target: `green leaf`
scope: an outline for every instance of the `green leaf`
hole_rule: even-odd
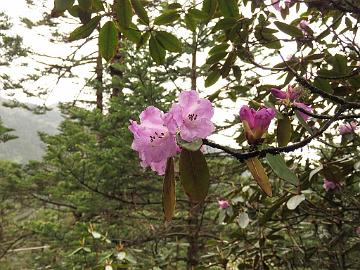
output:
[[[69,41],[72,41],[85,38],[89,36],[95,29],[99,23],[101,18],[101,16],[97,16],[93,18],[88,22],[88,23],[77,28],[72,32],[71,32],[69,37]]]
[[[347,63],[347,59],[346,56],[338,54],[337,54],[329,59],[333,67],[333,71],[338,75],[340,76],[342,75],[346,75],[348,71]]]
[[[133,42],[137,44],[140,42],[141,36],[141,32],[137,29],[135,28],[135,30],[131,24],[130,27],[126,29],[123,29],[122,32],[126,38]],[[135,27],[137,26],[133,26]]]
[[[156,36],[151,35],[149,42],[149,47],[150,55],[156,63],[157,64],[163,64],[165,60],[166,51],[165,50],[160,44],[155,37]]]
[[[133,14],[132,7],[130,1],[131,0],[117,0],[115,8],[117,19],[121,28],[124,29],[128,28],[131,22],[131,21]]]
[[[208,15],[204,12],[200,10],[193,8],[188,10],[188,14],[189,14],[195,19],[201,21],[206,20],[208,19]]]
[[[333,92],[333,90],[328,80],[326,79],[320,78],[322,77],[318,77],[316,78],[315,78],[314,82],[314,86],[315,86],[326,92],[331,93]]]
[[[287,204],[286,204],[288,209],[291,210],[292,210],[296,209],[299,204],[306,199],[304,194],[299,194],[301,195],[296,195],[292,197],[288,200]]]
[[[107,21],[101,29],[99,35],[99,50],[102,57],[107,61],[108,61],[113,58],[113,57],[116,53],[117,43],[117,30],[114,22],[112,21]]]
[[[176,199],[175,186],[174,160],[171,156],[167,161],[164,180],[163,185],[163,208],[165,221],[170,222],[174,214],[175,210]]]
[[[92,5],[92,1],[90,0],[78,0],[79,6],[82,10],[90,10],[90,9]]]
[[[249,170],[257,183],[267,196],[272,197],[272,188],[265,170],[258,158],[254,157],[246,160],[245,161]]]
[[[168,51],[173,52],[181,52],[182,48],[181,43],[177,38],[177,37],[170,33],[163,31],[160,31],[156,32],[156,38],[163,47],[165,49]]]
[[[282,22],[277,21],[273,23],[277,26],[278,29],[287,34],[293,37],[303,37],[303,34],[301,30],[296,27],[292,25],[287,24]]]
[[[190,151],[195,151],[199,150],[203,143],[202,139],[197,139],[191,142],[186,141],[181,138],[180,134],[177,134],[176,136],[176,140],[180,147]]]
[[[217,82],[221,75],[219,70],[213,70],[207,77],[205,81],[205,87],[209,87],[215,83]]]
[[[229,44],[227,43],[224,43],[217,45],[212,48],[209,52],[208,54],[211,55],[221,52],[222,52],[226,51],[229,47]]]
[[[102,0],[92,0],[92,5],[91,10],[94,12],[98,12],[103,11],[105,10],[103,5]]]
[[[194,152],[182,149],[180,156],[179,168],[180,172],[180,179],[185,192],[189,198],[192,203],[198,203],[204,201],[208,193],[210,182],[210,177],[209,172],[205,158],[203,154],[200,150]]]
[[[167,10],[169,11],[164,11],[161,15],[155,18],[154,23],[156,25],[165,25],[170,24],[179,19],[180,15],[179,15],[177,10]]]
[[[225,58],[225,57],[228,53],[224,51],[221,51],[217,53],[212,55],[207,59],[206,58],[206,63],[210,65],[215,63],[218,62],[224,58]]]
[[[207,14],[210,19],[214,16],[217,6],[217,0],[204,0],[203,2],[202,11]]]
[[[149,25],[149,18],[147,13],[145,9],[140,0],[131,0],[131,3],[136,15],[137,15],[142,23],[146,25]]]
[[[149,31],[147,31],[143,33],[140,38],[138,42],[137,43],[137,49],[138,49],[144,45],[148,40],[150,36],[151,32]]]
[[[270,220],[273,215],[289,197],[285,195],[285,196],[278,199],[264,214],[259,220],[259,224],[262,225],[263,225],[269,220]]]
[[[212,33],[214,33],[220,30],[227,30],[233,27],[236,23],[237,22],[235,18],[226,18],[219,20],[213,28],[212,31]]]
[[[277,141],[279,146],[282,147],[287,145],[290,141],[292,134],[292,127],[290,118],[287,116],[283,116],[283,118],[278,120],[277,131]]]
[[[196,20],[191,16],[193,15],[187,14],[186,13],[184,21],[187,28],[193,32],[197,31],[196,30],[196,24],[197,26]]]
[[[224,17],[236,17],[239,15],[239,11],[237,1],[235,0],[220,0],[218,1],[219,7],[221,12]]]
[[[273,155],[268,153],[266,156],[267,161],[270,166],[276,175],[282,179],[296,186],[298,185],[298,178],[287,166],[284,159],[280,154],[276,155]]]
[[[230,71],[232,66],[235,62],[237,57],[235,52],[233,51],[231,52],[230,52],[221,69],[220,72],[223,78],[227,77]]]
[[[74,0],[54,0],[54,6],[51,13],[51,17],[56,17],[60,16],[63,12],[72,7],[74,3]]]

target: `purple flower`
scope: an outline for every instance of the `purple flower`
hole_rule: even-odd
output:
[[[297,26],[297,28],[301,30],[305,36],[308,35],[309,35],[309,30],[311,30],[309,26],[309,25],[308,21],[304,20],[301,20]]]
[[[275,9],[279,11],[281,11],[281,9],[285,9],[286,8],[290,5],[292,0],[272,0],[272,4]]]
[[[264,133],[266,133],[271,121],[275,116],[275,110],[271,108],[263,108],[257,111],[251,108],[244,104],[240,110],[240,118],[243,123],[245,130],[245,134],[249,144],[255,144],[259,142]]]
[[[218,200],[218,204],[220,209],[226,209],[230,207],[230,203],[226,200]]]
[[[305,110],[307,112],[311,113],[313,109],[309,106],[303,103],[298,102],[294,102],[293,105],[298,108]],[[303,112],[299,111],[298,111],[300,116],[302,117],[304,121],[307,121],[308,120],[310,116]]]
[[[200,98],[198,94],[194,89],[190,91],[184,91],[180,93],[179,98],[179,103],[173,104],[169,113],[170,117],[172,117],[179,129],[181,138],[185,140],[190,142],[197,139],[201,138],[205,138],[210,135],[214,132],[215,128],[211,120],[214,113],[214,110],[210,101],[206,99]]]
[[[347,134],[352,133],[358,128],[357,123],[353,121],[354,122],[347,123],[339,126],[339,130],[338,128],[340,134],[343,135]]]
[[[165,173],[165,165],[168,158],[175,155],[177,153],[178,149],[175,138],[175,133],[173,129],[173,124],[170,118],[156,107],[148,106],[140,115],[140,120],[141,124],[139,125],[136,121],[130,120],[129,130],[134,134],[134,140],[131,147],[138,152],[141,160],[141,165],[144,167],[150,166],[152,170],[156,171],[160,175]]]
[[[330,180],[324,179],[324,182],[323,187],[326,191],[327,192],[331,190],[332,190],[340,189],[341,185],[338,183]]]
[[[271,89],[271,92],[276,98],[284,100],[287,99],[291,101],[293,101],[297,99],[300,95],[300,94],[293,86],[289,85],[288,84],[288,88],[286,92],[278,89],[274,88]]]

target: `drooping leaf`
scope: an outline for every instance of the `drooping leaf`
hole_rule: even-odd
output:
[[[284,180],[294,185],[298,185],[298,178],[287,166],[284,159],[280,154],[276,155],[274,155],[267,153],[266,158],[270,166],[273,170],[277,176],[278,176]]]
[[[265,170],[258,158],[254,157],[255,158],[250,158],[245,161],[249,170],[258,184],[265,193],[267,195],[272,198],[272,188]]]
[[[99,36],[99,48],[101,56],[107,61],[109,61],[115,55],[117,46],[117,30],[114,22],[112,21],[107,21],[103,26],[100,31]]]
[[[295,26],[291,25],[278,21],[274,22],[274,23],[279,30],[293,37],[303,37],[303,34],[301,30]]]
[[[311,134],[313,134],[313,130],[310,127],[302,117],[299,112],[300,111],[295,110],[295,114],[301,125]]]
[[[169,11],[164,11],[162,14],[155,18],[154,23],[156,25],[165,25],[170,24],[179,19],[180,16],[177,10],[167,10]]]
[[[287,145],[290,141],[292,134],[292,127],[290,118],[287,116],[283,116],[283,118],[278,120],[277,131],[277,141],[279,146],[282,147]]]
[[[92,1],[90,0],[78,0],[79,6],[82,10],[90,10],[90,9],[92,5]]]
[[[200,10],[193,8],[192,8],[188,10],[188,14],[189,14],[195,19],[199,21],[203,21],[208,19],[208,14]]]
[[[197,22],[193,17],[191,14],[187,13],[186,15],[185,13],[185,17],[184,21],[187,28],[193,32],[197,31],[196,30]]]
[[[217,70],[213,70],[208,76],[205,81],[205,87],[208,87],[212,85],[217,82],[221,75],[219,70],[215,69]]]
[[[123,29],[122,32],[126,38],[133,42],[137,44],[139,44],[141,37],[141,32],[137,29],[132,28],[131,24],[130,27],[126,29]]]
[[[74,0],[54,0],[54,6],[51,13],[51,17],[56,17],[60,16],[63,12],[72,7],[74,3]]]
[[[69,41],[72,41],[85,38],[89,36],[95,29],[99,23],[101,18],[100,16],[95,16],[97,17],[92,18],[88,23],[77,28],[72,32],[71,32],[69,37]]]
[[[218,45],[217,45],[210,49],[209,53],[207,54],[211,55],[221,52],[222,52],[226,51],[229,47],[230,45],[227,43],[222,43]]]
[[[163,64],[165,60],[166,51],[165,50],[160,44],[153,34],[151,36],[149,42],[149,47],[150,55],[157,64]]]
[[[139,17],[140,21],[146,25],[149,25],[149,18],[147,13],[145,9],[140,0],[131,0],[131,3],[134,10],[137,16]]]
[[[149,39],[151,32],[149,31],[147,31],[143,33],[140,38],[138,42],[137,43],[137,49],[138,49],[144,45]]]
[[[131,22],[133,14],[132,7],[130,1],[131,0],[117,0],[115,8],[116,16],[118,21],[121,28],[124,29],[128,28]]]
[[[263,215],[259,220],[259,224],[262,225],[263,225],[269,220],[270,220],[273,215],[281,206],[284,202],[288,200],[289,196],[290,195],[285,195],[277,200]]]
[[[163,47],[165,49],[168,51],[173,52],[181,52],[182,48],[181,43],[178,39],[177,37],[170,33],[163,31],[160,31],[156,32],[156,38]]]
[[[163,185],[163,208],[165,221],[171,221],[172,218],[174,214],[176,201],[175,186],[174,160],[171,156],[167,161],[164,180]]]
[[[203,2],[202,11],[207,14],[210,20],[214,15],[217,7],[217,0],[204,0]]]
[[[205,158],[203,154],[200,150],[194,152],[182,149],[180,156],[179,171],[180,169],[180,179],[185,192],[189,198],[192,203],[198,203],[204,201],[208,193],[210,176],[209,172]]]
[[[299,194],[301,195],[296,195],[292,197],[288,200],[287,204],[286,204],[288,209],[291,210],[293,210],[297,208],[300,203],[306,199],[304,194]]]

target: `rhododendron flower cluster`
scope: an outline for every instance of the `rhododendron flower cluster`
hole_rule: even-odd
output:
[[[358,127],[356,122],[352,121],[354,122],[347,123],[339,126],[339,130],[338,128],[340,134],[343,135],[349,134],[354,132]]]
[[[325,190],[327,192],[331,190],[333,190],[340,189],[341,185],[338,183],[330,180],[324,179],[323,187]]]
[[[230,203],[226,200],[218,200],[218,204],[220,209],[226,209],[230,207]]]
[[[304,103],[298,102],[297,103],[297,99],[300,97],[300,93],[293,86],[289,85],[287,91],[284,91],[274,88],[271,89],[271,93],[277,98],[286,102],[290,103],[294,106],[301,109],[305,110],[307,112],[312,112],[312,108]],[[309,119],[309,115],[303,112],[299,111],[300,116],[306,121]]]
[[[245,105],[240,110],[240,118],[243,123],[245,130],[245,134],[248,142],[253,145],[261,142],[262,135],[266,133],[271,121],[275,116],[275,110],[271,108],[263,108],[257,111]]]
[[[211,121],[214,111],[210,101],[200,98],[197,92],[193,90],[180,93],[179,99],[179,103],[173,104],[169,112],[165,113],[153,106],[147,107],[140,115],[140,125],[136,121],[130,120],[129,130],[134,134],[134,140],[131,148],[138,152],[141,160],[141,165],[145,167],[149,166],[161,176],[165,173],[167,158],[175,156],[180,149],[177,144],[176,139],[176,133],[179,132],[181,138],[189,142],[198,139],[203,139],[210,135],[216,129]]]

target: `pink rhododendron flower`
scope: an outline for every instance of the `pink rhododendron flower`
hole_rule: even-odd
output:
[[[294,106],[302,109],[310,113],[311,113],[313,109],[309,106],[303,103],[298,102],[294,102],[293,104]],[[300,116],[302,117],[304,121],[307,121],[308,120],[310,116],[303,112],[299,111],[298,111]]]
[[[335,190],[340,188],[342,186],[339,183],[325,179],[324,178],[324,182],[323,187],[326,191],[327,192],[331,190]]]
[[[198,94],[194,89],[190,91],[184,91],[180,93],[179,98],[179,103],[173,104],[169,113],[176,123],[179,129],[181,138],[185,140],[190,142],[197,139],[201,138],[205,138],[210,135],[214,132],[215,128],[211,120],[214,113],[214,110],[210,101],[206,99],[200,98]]]
[[[144,167],[150,166],[152,170],[156,171],[160,175],[164,174],[167,159],[177,153],[178,149],[175,138],[175,130],[173,130],[174,126],[170,118],[157,108],[153,106],[148,106],[140,115],[140,125],[135,121],[130,120],[129,130],[134,134],[134,140],[131,147],[138,152],[141,160],[141,165]]]
[[[272,0],[272,4],[275,9],[279,11],[281,11],[281,9],[285,9],[286,8],[290,5],[292,0]]]
[[[250,144],[255,144],[259,142],[264,133],[266,133],[271,121],[275,116],[275,110],[271,108],[263,108],[257,111],[245,105],[240,110],[240,118],[244,125],[245,129],[245,134],[247,139]]]
[[[225,209],[230,207],[230,203],[226,200],[218,200],[218,204],[220,209]]]
[[[308,32],[310,28],[309,29],[309,25],[308,21],[304,20],[301,20],[297,26],[299,30],[300,29],[303,33],[304,35],[308,35],[309,34]]]
[[[347,134],[352,133],[358,128],[357,123],[353,121],[354,122],[344,124],[339,126],[339,130],[338,128],[340,134],[343,135]]]
[[[277,98],[284,100],[284,99],[288,99],[291,101],[293,101],[297,99],[300,95],[300,94],[293,86],[289,85],[288,84],[288,88],[286,92],[278,89],[274,88],[271,89],[271,93]]]

